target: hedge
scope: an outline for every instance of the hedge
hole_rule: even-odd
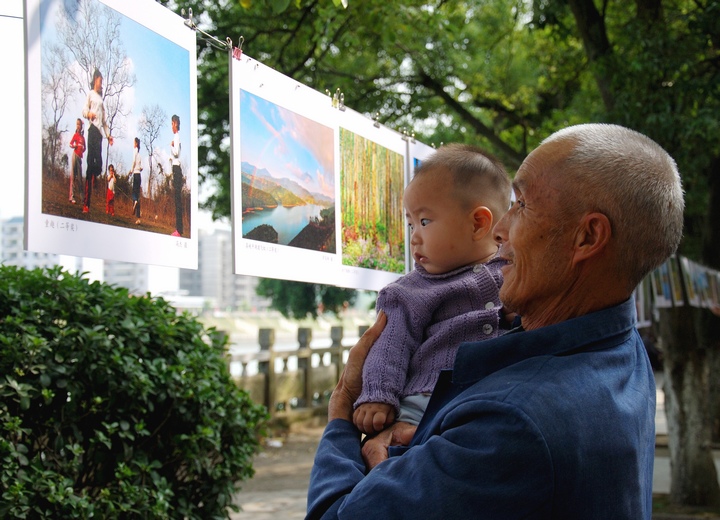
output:
[[[56,268],[28,270],[0,265],[0,518],[203,519],[228,518],[239,482],[253,476],[252,460],[267,413],[232,382],[224,355],[225,337],[214,329],[207,329],[189,314],[179,312],[161,298],[131,296],[126,289],[91,281]]]

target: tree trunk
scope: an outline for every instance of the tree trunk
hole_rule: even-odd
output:
[[[703,233],[702,264],[720,271],[720,223],[720,156],[715,156],[709,165],[707,175],[710,190],[707,216]],[[720,318],[711,313],[706,313],[701,322],[701,330],[710,350],[709,357],[711,377],[710,381],[709,398],[711,410],[711,436],[714,443],[720,444]]]
[[[700,321],[700,333],[704,337],[703,342],[708,345],[709,386],[707,398],[709,407],[710,435],[711,442],[717,447],[720,443],[720,318],[703,309]]]
[[[615,102],[615,98],[612,86],[616,70],[612,65],[613,52],[608,38],[603,14],[598,11],[593,0],[569,0],[569,4],[584,46],[585,52],[605,107],[608,112],[612,112]]]
[[[698,506],[714,506],[720,504],[720,489],[711,449],[710,436],[710,408],[708,400],[709,378],[708,350],[699,340],[695,321],[705,310],[685,306],[660,310],[660,330],[663,340],[665,385],[665,409],[667,418],[671,473],[671,501],[677,505]]]

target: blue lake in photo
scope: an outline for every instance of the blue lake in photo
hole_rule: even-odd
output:
[[[316,217],[320,218],[320,213],[323,207],[316,205],[306,205],[285,208],[280,206],[273,209],[266,209],[242,215],[242,234],[244,236],[258,226],[264,224],[271,226],[277,231],[279,244],[286,245],[308,224],[311,217]]]

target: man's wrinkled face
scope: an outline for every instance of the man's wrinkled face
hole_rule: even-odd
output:
[[[558,143],[550,143],[541,146],[526,159],[518,171],[513,183],[516,200],[511,208],[497,224],[494,230],[495,237],[501,245],[499,255],[507,260],[508,264],[502,268],[504,279],[499,298],[509,310],[520,314],[529,321],[552,309],[561,302],[569,287],[572,252],[572,232],[575,224],[562,217],[563,186],[566,182],[558,165],[559,159],[563,157],[565,145]]]

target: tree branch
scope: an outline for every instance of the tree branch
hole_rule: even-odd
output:
[[[505,158],[508,165],[513,168],[518,168],[524,159],[524,155],[511,147],[496,135],[494,131],[483,123],[478,118],[468,111],[466,107],[456,100],[444,90],[443,85],[423,71],[420,71],[419,83],[433,92],[439,97],[478,133],[490,141],[499,151]]]

